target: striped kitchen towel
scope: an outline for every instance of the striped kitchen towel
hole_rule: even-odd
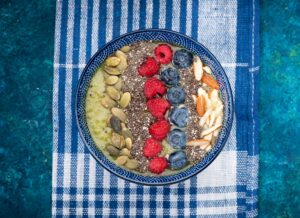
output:
[[[258,132],[257,107],[259,59],[258,43],[259,5],[259,0],[124,0],[58,0],[56,11],[53,104],[53,152],[52,213],[54,217],[92,217],[96,216],[113,217],[132,217],[136,216],[155,217],[256,217],[258,213],[257,209],[258,173]],[[232,129],[228,141],[220,154],[211,165],[195,177],[181,183],[163,187],[150,187],[133,184],[118,178],[102,168],[88,152],[78,134],[75,118],[74,107],[76,86],[80,75],[85,65],[98,48],[119,35],[133,30],[153,28],[171,29],[188,35],[205,45],[218,59],[228,75],[233,92],[235,104],[235,114]]]

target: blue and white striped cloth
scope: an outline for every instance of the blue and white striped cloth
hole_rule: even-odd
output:
[[[59,0],[57,1],[56,16],[54,71],[53,108],[53,168],[52,211],[53,217],[80,217],[109,216],[128,217],[138,216],[195,217],[257,217],[258,164],[257,122],[257,96],[258,92],[257,79],[259,69],[258,50],[258,32],[259,4],[258,0],[172,0]],[[102,45],[121,34],[134,30],[154,27],[170,29],[189,35],[203,44],[214,54],[221,63],[229,77],[235,100],[235,115],[232,130],[226,146],[214,162],[198,175],[184,182],[164,187],[150,187],[133,184],[118,178],[102,168],[93,158],[85,147],[78,134],[76,126],[74,108],[75,92],[78,79],[83,68],[89,59]]]

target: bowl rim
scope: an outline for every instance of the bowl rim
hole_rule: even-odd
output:
[[[75,99],[75,115],[77,127],[80,136],[84,144],[88,149],[93,158],[105,169],[114,175],[127,181],[132,182],[139,185],[154,186],[162,186],[174,184],[185,181],[198,174],[209,166],[213,162],[223,149],[228,139],[231,129],[233,121],[234,111],[234,106],[232,90],[227,76],[223,68],[218,60],[204,45],[192,38],[182,33],[171,30],[166,29],[152,28],[147,29],[142,29],[129,32],[121,35],[113,39],[105,44],[99,48],[89,60],[82,71],[79,79],[77,83]],[[212,60],[218,67],[222,71],[224,81],[227,86],[228,91],[226,91],[228,95],[228,100],[231,106],[229,116],[228,123],[226,127],[227,130],[220,147],[210,159],[200,169],[195,172],[174,181],[155,183],[138,181],[120,174],[112,170],[107,166],[101,162],[101,161],[96,155],[93,150],[89,145],[84,136],[81,127],[78,114],[78,102],[79,98],[80,86],[85,75],[87,70],[97,57],[104,49],[125,37],[126,37],[145,32],[156,32],[169,33],[174,34],[187,39],[193,43],[199,46],[210,56]],[[139,176],[143,176],[136,173],[133,173],[121,167],[117,167],[123,170]],[[96,148],[98,152],[101,152],[106,159],[110,161],[103,152]],[[166,175],[171,176],[178,175],[186,170],[180,172],[177,174]],[[91,139],[93,140],[89,130],[88,131]],[[153,178],[160,178],[159,176]]]

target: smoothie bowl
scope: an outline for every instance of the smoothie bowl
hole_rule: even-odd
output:
[[[108,43],[95,54],[84,69],[78,84],[76,100],[76,117],[80,134],[89,151],[100,164],[112,173],[131,182],[147,185],[164,185],[179,182],[199,173],[213,161],[222,149],[228,137],[231,127],[233,115],[233,106],[232,95],[229,83],[224,71],[214,56],[202,45],[188,37],[172,31],[150,29],[126,34]]]

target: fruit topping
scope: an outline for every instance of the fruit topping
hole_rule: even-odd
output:
[[[185,49],[180,49],[175,52],[173,58],[173,64],[178,68],[186,68],[191,66],[193,62],[193,54]]]
[[[189,112],[187,108],[185,107],[175,107],[171,109],[170,116],[170,121],[175,125],[181,128],[185,127],[186,126],[188,122]]]
[[[170,103],[166,100],[161,98],[154,98],[156,99],[151,99],[147,101],[147,108],[152,115],[156,118],[163,118],[166,112],[170,107]]]
[[[187,140],[186,133],[181,130],[177,129],[173,129],[168,135],[167,140],[170,145],[174,148],[176,149],[180,149],[185,148]]]
[[[174,105],[179,104],[180,104],[184,103],[186,95],[185,90],[181,87],[174,87],[170,88],[167,92],[167,97],[170,103]]]
[[[145,141],[143,149],[143,153],[146,158],[152,158],[158,155],[162,150],[162,144],[161,146],[160,142],[155,139],[151,138],[150,138]]]
[[[148,57],[138,68],[138,71],[139,75],[149,77],[153,76],[158,73],[160,66],[158,62],[152,57]]]
[[[149,129],[149,133],[151,134],[154,139],[160,140],[164,139],[167,135],[170,129],[170,125],[168,121],[166,120],[159,120],[151,125]]]
[[[177,69],[169,67],[170,68],[168,68],[164,70],[160,73],[160,78],[166,85],[170,86],[174,86],[178,85],[180,79],[180,75]]]
[[[166,92],[166,88],[163,82],[160,80],[156,78],[148,78],[144,85],[144,93],[146,98],[149,99],[153,98],[157,95],[163,96]]]
[[[162,157],[156,157],[152,159],[151,159],[149,164],[149,168],[150,172],[157,174],[161,174],[168,166],[168,162],[167,162],[166,158]]]
[[[171,154],[170,153],[169,160],[170,168],[174,170],[178,170],[184,167],[187,163],[187,159],[186,154],[182,151],[177,151],[175,152]]]
[[[156,58],[159,63],[163,64],[167,64],[171,62],[173,54],[173,52],[170,46],[166,44],[161,44],[157,46],[154,51],[155,55]]]

